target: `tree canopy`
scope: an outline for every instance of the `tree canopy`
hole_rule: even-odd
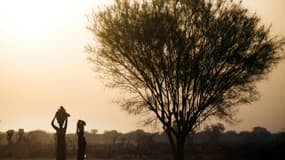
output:
[[[153,115],[154,119],[147,119],[151,121],[157,118],[168,135],[176,159],[184,159],[178,156],[183,148],[180,143],[184,144],[186,135],[210,117],[216,117],[226,120],[232,120],[234,107],[240,104],[247,104],[257,100],[258,96],[256,88],[256,82],[264,79],[283,56],[281,53],[284,39],[270,35],[270,27],[263,26],[256,14],[252,14],[239,3],[225,0],[157,0],[134,1],[128,0],[117,0],[114,4],[92,15],[90,21],[89,30],[94,34],[96,43],[87,46],[90,61],[96,65],[97,71],[103,75],[113,87],[124,89],[128,92],[127,98],[122,100],[122,105],[125,110],[133,114]]]

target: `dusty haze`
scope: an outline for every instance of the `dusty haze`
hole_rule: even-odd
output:
[[[0,0],[0,109],[0,131],[22,128],[29,130],[39,129],[52,131],[50,122],[55,112],[60,105],[64,105],[71,116],[69,127],[69,132],[75,132],[75,122],[79,119],[84,119],[87,123],[86,130],[97,128],[99,131],[114,129],[125,132],[141,127],[138,123],[138,118],[127,114],[114,102],[117,93],[111,89],[104,87],[103,83],[92,70],[92,65],[87,63],[84,47],[87,43],[92,42],[92,35],[86,29],[87,22],[86,15],[91,13],[92,9],[96,10],[96,6],[104,4],[99,0],[48,0],[44,1],[32,0]],[[234,126],[227,125],[227,130],[250,130],[255,126],[263,126],[274,132],[285,129],[285,112],[285,63],[283,60],[269,76],[268,80],[258,83],[258,87],[261,97],[259,101],[249,106],[241,106],[237,117],[243,121]],[[244,0],[243,4],[253,12],[256,12],[265,24],[272,24],[272,35],[285,35],[285,0]],[[106,4],[112,2],[104,0]]]

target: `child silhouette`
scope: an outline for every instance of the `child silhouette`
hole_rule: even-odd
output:
[[[77,156],[77,160],[84,160],[86,153],[86,141],[84,135],[84,126],[87,124],[82,120],[78,120],[77,125],[76,134],[77,132],[78,140],[78,145]]]

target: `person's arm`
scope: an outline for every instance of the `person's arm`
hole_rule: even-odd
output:
[[[79,134],[79,122],[77,122],[76,133],[78,136]]]
[[[66,132],[67,127],[68,119],[67,117],[64,124],[64,127],[63,127]]]
[[[53,117],[51,124],[54,129],[57,130],[58,128],[54,123],[55,117],[54,115],[54,119]]]

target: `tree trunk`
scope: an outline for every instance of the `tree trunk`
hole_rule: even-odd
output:
[[[184,160],[184,149],[186,137],[180,134],[181,135],[175,135],[170,132],[171,131],[166,131],[167,136],[168,136],[172,152],[173,156],[173,159],[176,160]]]
[[[185,138],[181,137],[183,138],[177,138],[176,149],[176,153],[174,155],[174,160],[184,160],[184,150],[185,142]]]

